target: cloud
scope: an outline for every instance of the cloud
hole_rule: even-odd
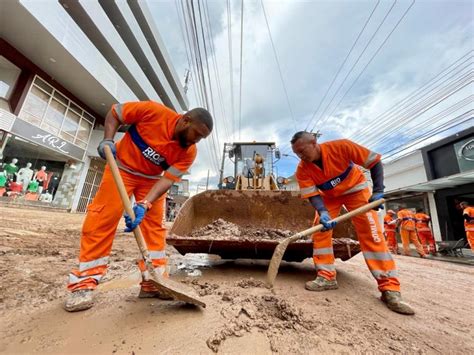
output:
[[[242,113],[240,140],[275,141],[287,153],[291,153],[288,142],[294,132],[305,128],[362,26],[376,4],[372,1],[344,2],[288,1],[264,1],[268,19],[296,122],[296,127],[287,105],[262,10],[259,1],[245,1],[244,6]],[[323,132],[322,140],[344,137],[355,138],[361,130],[369,126],[369,134],[362,135],[368,146],[380,149],[390,149],[377,139],[388,127],[395,126],[404,116],[394,116],[389,122],[373,120],[421,86],[457,59],[472,49],[472,3],[468,1],[444,2],[416,2],[395,31],[339,106],[334,110],[335,105],[408,7],[412,1],[398,1],[380,30],[328,110],[335,113],[327,118],[325,124],[315,127]],[[223,143],[239,139],[238,100],[240,67],[240,1],[232,1],[232,18],[234,121],[230,121],[231,99],[226,6],[225,1],[209,1],[208,5],[225,108],[227,115],[226,119],[217,111],[219,147],[211,146],[220,158]],[[181,77],[188,66],[174,1],[160,1],[148,3],[178,72]],[[387,1],[380,3],[372,19],[321,108],[320,114],[392,3]],[[472,83],[468,87],[396,131],[397,137],[407,140],[414,139],[414,134],[402,135],[402,128],[424,127],[433,116],[472,93]],[[201,183],[210,167],[212,185],[216,185],[218,176],[215,159],[209,153],[205,143],[200,143],[198,158],[192,169],[191,184]],[[296,163],[296,159],[284,158],[277,164],[279,174],[287,176],[293,173]],[[198,105],[192,85],[189,94],[192,106]],[[468,110],[468,106],[452,114],[458,114]],[[215,84],[212,91],[217,92]]]

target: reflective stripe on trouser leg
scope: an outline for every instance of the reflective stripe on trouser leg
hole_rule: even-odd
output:
[[[166,266],[167,262],[165,250],[166,248],[166,230],[163,226],[163,221],[165,206],[165,193],[159,199],[155,200],[152,207],[147,213],[143,221],[140,225],[153,265],[158,274],[167,277],[168,275]],[[156,181],[151,181],[147,184],[145,184],[136,189],[135,196],[138,200],[144,199],[146,195],[154,184]],[[142,279],[144,280],[148,278],[148,273],[145,268],[144,261],[140,259],[139,263],[139,267],[142,272]],[[141,285],[146,290],[153,291],[153,285],[146,281],[142,281]]]
[[[123,210],[120,196],[116,187],[109,167],[107,165],[100,186],[92,202],[88,207],[86,216],[82,227],[81,240],[79,259],[79,268],[72,270],[69,280],[68,287],[70,291],[81,289],[94,289],[105,274],[107,269],[108,256],[111,250],[118,223],[122,217]],[[121,175],[128,193],[131,194],[136,184],[141,184],[136,178],[127,173],[121,171]]]
[[[429,250],[430,253],[436,253],[436,246],[435,241],[433,235],[430,230],[426,230],[428,231],[422,231],[418,232],[419,236],[420,239],[423,245],[423,248],[426,254]]]
[[[352,218],[352,221],[355,227],[366,264],[377,282],[379,290],[382,291],[388,290],[395,291],[400,291],[400,284],[397,276],[396,265],[388,249],[376,211],[372,210],[368,212]],[[344,199],[344,203],[348,210],[353,210],[367,203],[370,194],[367,189],[359,193],[353,194]]]
[[[328,280],[334,280],[336,277],[336,271],[334,263],[335,258],[334,257],[332,242],[332,231],[319,232],[312,234],[313,244],[313,260],[317,272],[317,276],[321,276]],[[337,216],[337,212],[334,211],[340,211],[340,206],[337,208],[332,208],[326,204],[326,206],[329,210],[332,217],[333,218]],[[314,222],[314,226],[319,223],[319,216],[320,215],[316,214]],[[334,212],[336,214],[333,216]]]

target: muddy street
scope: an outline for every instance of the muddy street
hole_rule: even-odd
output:
[[[135,263],[138,251],[132,236],[124,233],[118,233],[114,243],[109,272],[106,281],[100,286],[95,307],[85,312],[67,313],[62,309],[67,273],[75,266],[78,250],[82,215],[46,211],[1,207],[2,221],[0,228],[0,271],[2,275],[0,290],[0,353],[112,353],[135,354],[160,353],[174,354],[195,353],[209,354],[216,353],[350,353],[367,352],[376,353],[465,354],[474,352],[474,320],[472,316],[474,273],[473,267],[423,259],[396,256],[405,300],[415,308],[417,315],[409,317],[396,314],[387,309],[378,298],[376,285],[360,254],[346,262],[337,261],[339,290],[314,293],[304,290],[304,282],[315,277],[311,259],[301,263],[283,263],[273,291],[262,286],[268,262],[247,260],[227,261],[193,255],[181,256],[169,246],[171,277],[193,287],[208,305],[205,309],[187,306],[178,302],[153,299],[137,299],[139,276]]]

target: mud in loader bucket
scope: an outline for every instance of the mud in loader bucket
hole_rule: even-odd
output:
[[[310,227],[314,218],[314,210],[307,200],[301,199],[296,191],[247,191],[225,190],[209,190],[194,196],[186,201],[181,208],[168,235],[167,242],[172,245],[183,255],[190,253],[205,253],[218,255],[224,259],[236,259],[240,258],[259,259],[271,259],[274,250],[279,241],[262,239],[250,240],[244,236],[240,239],[233,238],[230,240],[217,235],[207,238],[192,238],[191,233],[220,219],[230,222],[240,227],[250,229],[272,229],[287,230],[296,233]],[[351,222],[347,221],[337,226],[333,234],[333,246],[335,257],[346,260],[360,252],[360,246],[356,239],[356,234]],[[300,261],[313,256],[313,247],[311,239],[290,244],[282,259],[288,261]]]

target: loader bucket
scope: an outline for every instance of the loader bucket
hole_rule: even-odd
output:
[[[167,240],[168,244],[173,245],[181,254],[192,253],[201,253],[216,254],[225,259],[247,258],[256,259],[271,259],[272,253],[278,242],[274,240],[220,240],[218,235],[208,239],[196,239],[189,236],[193,231],[212,223],[218,219],[233,223],[240,227],[249,228],[269,228],[287,230],[296,233],[311,227],[314,219],[314,210],[307,200],[300,198],[298,192],[288,191],[247,191],[225,190],[209,190],[194,196],[186,201],[181,208],[171,229]],[[333,248],[336,257],[346,260],[358,253],[360,249],[353,226],[350,221],[339,224],[335,229],[333,235]],[[313,255],[313,247],[311,239],[303,242],[292,243],[287,249],[283,259],[289,261],[300,261]]]

